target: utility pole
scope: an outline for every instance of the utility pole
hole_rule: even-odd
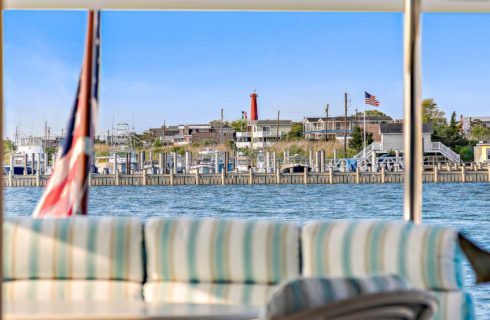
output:
[[[346,158],[347,150],[347,121],[348,103],[348,93],[345,93],[344,96],[345,113],[344,114],[344,156],[343,154],[344,159]]]
[[[328,120],[329,108],[329,104],[326,104],[325,109],[326,118],[325,123],[325,141],[328,141]]]

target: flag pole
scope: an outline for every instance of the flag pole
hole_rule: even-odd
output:
[[[93,10],[88,10],[88,22],[86,40],[85,56],[83,70],[82,81],[81,85],[85,87],[85,91],[82,87],[81,90],[84,94],[78,104],[89,106],[86,108],[81,108],[81,117],[85,123],[82,129],[81,135],[87,137],[91,136],[91,112],[90,108],[92,93],[93,52],[94,12]],[[81,164],[81,168],[79,173],[82,177],[81,181],[85,181],[83,186],[84,190],[88,190],[88,180],[90,156],[85,153],[81,155],[84,158]],[[81,200],[80,206],[78,214],[86,215],[88,212],[88,192],[85,191]],[[84,143],[92,143],[87,141]],[[87,145],[85,149],[89,149]]]

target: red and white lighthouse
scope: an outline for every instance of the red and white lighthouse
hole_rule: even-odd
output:
[[[253,120],[258,120],[258,112],[257,108],[258,108],[257,104],[257,100],[258,94],[257,96],[255,89],[251,95],[250,94],[251,101],[251,105],[250,120],[255,121]]]

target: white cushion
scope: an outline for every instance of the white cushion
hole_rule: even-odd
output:
[[[266,221],[200,219],[173,219],[157,218],[148,221],[145,225],[145,233],[148,275],[149,281],[216,282],[275,284],[285,279],[299,276],[299,225]]]
[[[3,267],[3,280],[35,279],[61,279],[124,280],[143,282],[142,225],[138,219],[132,218],[98,217],[82,217],[35,219],[28,217],[6,217],[3,226],[4,254]]]

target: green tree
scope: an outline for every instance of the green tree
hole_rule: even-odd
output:
[[[247,130],[247,126],[248,124],[246,119],[241,119],[237,120],[231,121],[229,125],[233,128],[234,128],[236,132],[246,132]]]
[[[290,140],[297,140],[303,137],[303,124],[300,122],[296,122],[292,124],[291,130],[287,135],[287,139]]]
[[[366,116],[388,116],[385,113],[375,109],[371,109],[373,110],[366,110]],[[357,116],[362,117],[364,114],[364,112],[362,111],[358,112],[357,111]]]
[[[353,130],[352,137],[349,141],[349,148],[356,150],[358,152],[362,150],[363,148],[364,130],[358,126],[354,126]],[[373,133],[371,132],[367,132],[366,135],[366,146],[370,145],[374,140],[373,137]]]
[[[470,135],[471,139],[473,139],[477,141],[481,141],[485,142],[490,140],[490,128],[482,124],[475,124],[471,126]]]
[[[13,141],[7,139],[3,141],[3,153],[6,154],[13,153],[15,150],[15,146],[13,142]]]
[[[422,103],[423,115],[423,123],[432,123],[434,130],[439,127],[442,126],[447,125],[446,119],[445,117],[445,113],[438,108],[437,103],[435,103],[434,99],[430,98],[432,99],[424,99]]]

